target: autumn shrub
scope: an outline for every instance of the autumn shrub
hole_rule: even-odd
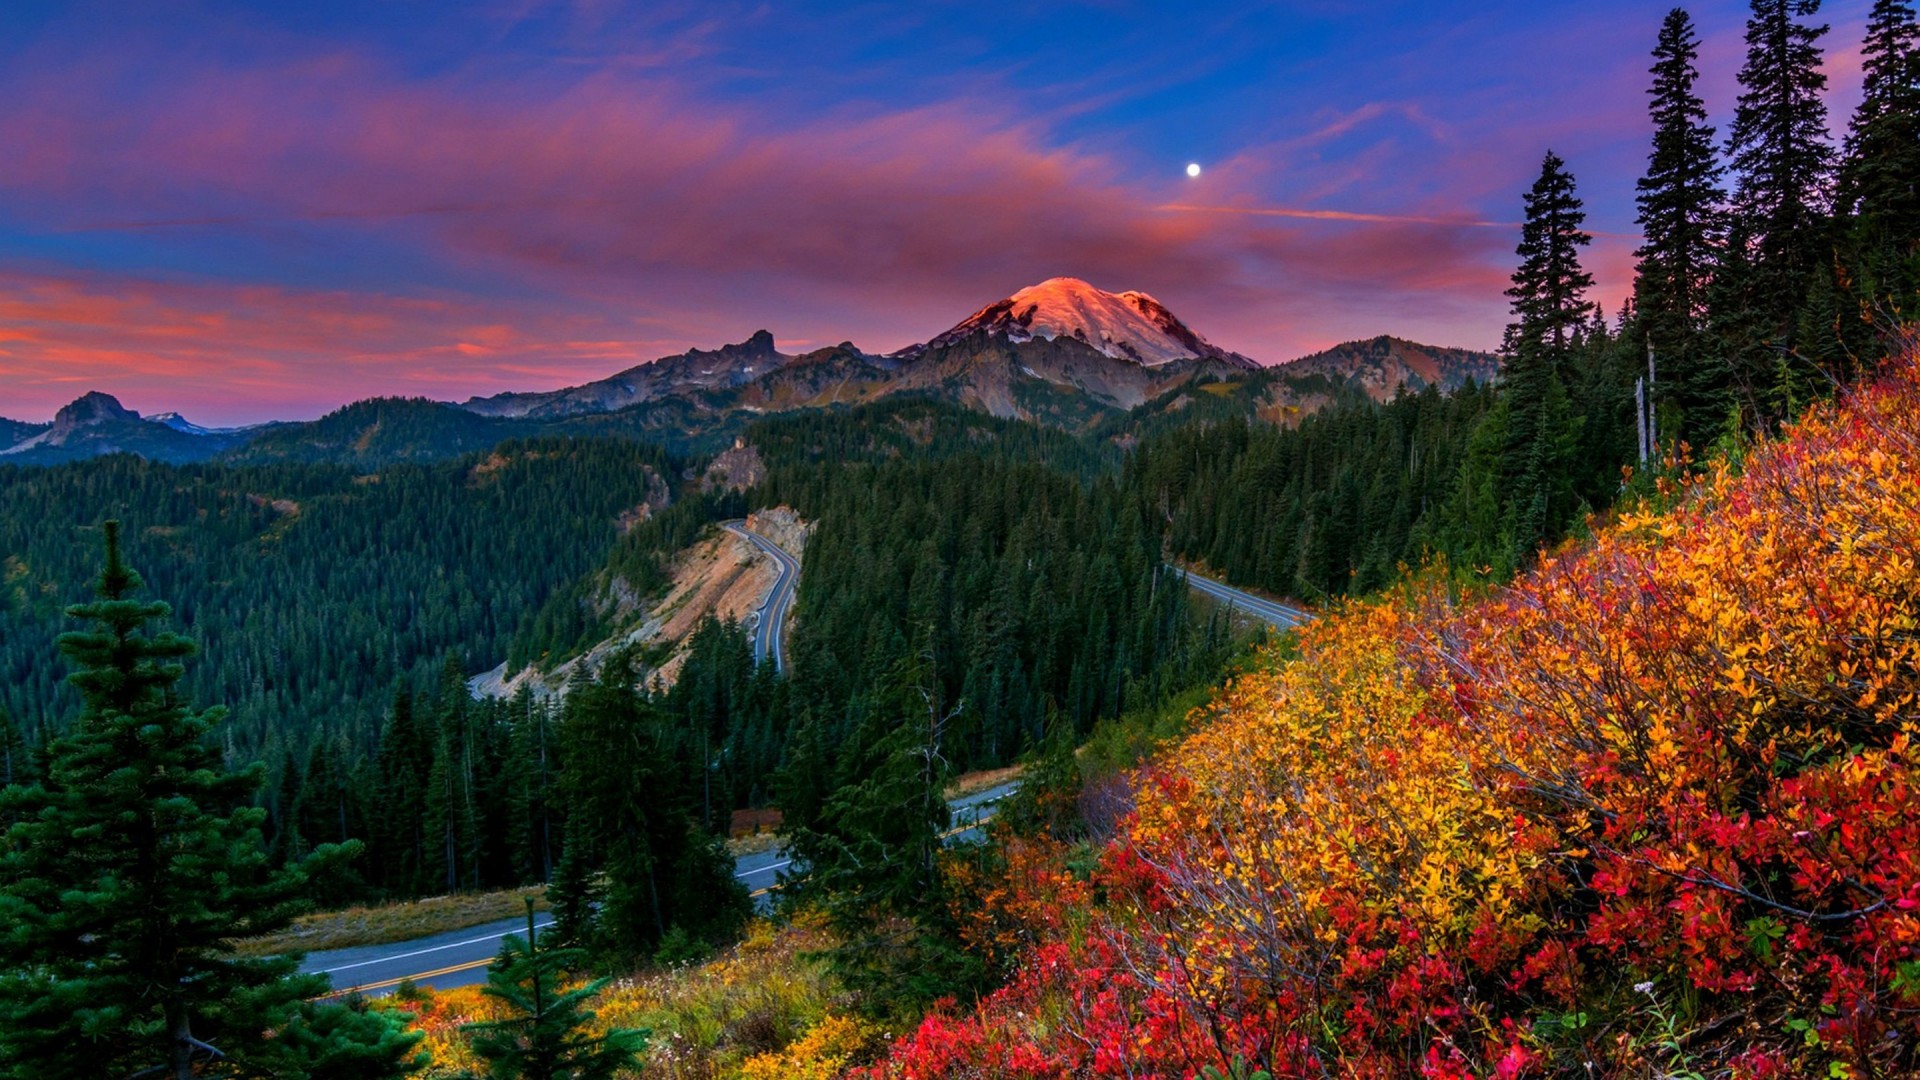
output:
[[[833,942],[818,919],[803,915],[783,927],[762,921],[751,924],[743,941],[708,963],[677,965],[613,981],[592,1003],[595,1030],[638,1026],[653,1032],[644,1062],[644,1076],[685,1080],[741,1076],[748,1061],[755,1059],[825,1061],[842,1054],[840,1067],[869,1059],[880,1034],[864,1027],[821,1026],[849,1011],[849,1000],[814,956]],[[456,1077],[478,1067],[462,1026],[499,1018],[497,1003],[472,988],[427,992],[405,1005],[434,1060],[430,1075]]]
[[[1462,602],[1437,585],[1332,613],[1302,634],[1296,655],[1242,675],[1194,717],[1195,731],[1132,777],[1132,812],[1090,876],[1064,874],[1065,850],[1015,846],[967,927],[978,948],[1017,952],[1008,986],[977,1005],[938,1008],[872,1072],[900,1078],[1232,1075],[1264,1068],[1277,1077],[1521,1076],[1886,1077],[1920,1075],[1920,761],[1920,367],[1911,356],[1746,456],[1740,472],[1709,466],[1670,509],[1629,511],[1578,548],[1553,554],[1512,586]]]

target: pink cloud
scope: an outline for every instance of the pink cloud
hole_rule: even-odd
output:
[[[266,407],[304,410],[376,391],[456,395],[590,377],[674,349],[738,339],[764,324],[788,340],[840,341],[887,350],[930,336],[985,301],[1055,273],[1154,292],[1220,343],[1268,360],[1286,359],[1332,337],[1391,332],[1483,347],[1497,330],[1512,239],[1493,223],[1428,194],[1407,207],[1264,209],[1228,175],[1177,186],[1139,183],[1101,154],[1049,144],[1047,133],[982,102],[863,114],[848,111],[778,128],[749,111],[689,99],[660,79],[601,74],[566,87],[398,79],[362,57],[335,52],[268,69],[197,64],[136,101],[98,92],[115,70],[153,58],[110,57],[28,72],[0,102],[0,144],[25,148],[0,190],[56,230],[288,237],[319,227],[369,247],[400,246],[448,280],[423,285],[389,280],[331,290],[48,276],[16,267],[17,297],[0,305],[0,357],[10,386],[32,388],[90,367],[107,386],[169,386],[215,404],[217,388],[241,378]]]
[[[107,389],[141,412],[180,410],[208,422],[239,422],[311,416],[329,406],[378,393],[449,398],[592,378],[635,361],[684,347],[677,339],[649,336],[657,327],[607,320],[591,325],[577,313],[526,313],[513,325],[493,322],[499,312],[467,301],[261,286],[166,283],[123,276],[0,272],[0,375],[8,387],[7,416],[43,420],[84,389]],[[587,329],[628,336],[592,338],[574,336]]]

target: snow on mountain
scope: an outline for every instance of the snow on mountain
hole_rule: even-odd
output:
[[[183,434],[202,436],[237,434],[249,430],[249,427],[226,427],[210,428],[190,422],[177,412],[168,412],[142,417],[148,422],[160,424]]]
[[[1015,343],[1073,338],[1112,358],[1129,360],[1147,367],[1157,367],[1185,359],[1215,359],[1252,369],[1252,361],[1208,343],[1150,295],[1135,291],[1111,294],[1077,278],[1057,277],[1029,287],[984,308],[951,329],[909,352],[917,353],[939,349],[978,334],[989,334]]]

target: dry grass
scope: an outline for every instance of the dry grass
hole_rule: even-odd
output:
[[[1000,785],[1016,779],[1021,775],[1023,766],[1014,765],[999,769],[970,772],[957,777],[948,785],[945,794],[949,800],[968,796]]]
[[[644,1075],[651,1080],[721,1080],[742,1075],[748,1061],[760,1055],[776,1055],[847,1012],[852,1001],[813,956],[836,941],[817,916],[805,915],[780,928],[763,920],[750,924],[745,939],[708,963],[650,970],[613,981],[593,1002],[594,1028],[639,1027],[651,1031]],[[427,1035],[423,1045],[434,1057],[428,1076],[457,1076],[478,1066],[464,1025],[503,1018],[501,1003],[482,994],[477,986],[443,991],[423,991],[408,1000],[384,999],[378,1007],[401,1008],[413,1015],[412,1028]],[[863,1026],[858,1032],[865,1057],[879,1051],[883,1036]],[[777,1069],[782,1080],[799,1080],[812,1074],[803,1069]],[[846,1027],[843,1019],[827,1033]]]
[[[526,896],[534,895],[537,909],[545,910],[544,885],[496,892],[456,894],[411,901],[317,913],[301,917],[280,934],[237,942],[236,951],[247,956],[270,955],[292,951],[311,952],[405,941],[442,932],[457,930],[524,914]]]

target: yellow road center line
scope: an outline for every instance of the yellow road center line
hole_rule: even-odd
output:
[[[342,996],[395,986],[404,981],[429,978],[471,970],[489,965],[494,962],[494,958],[490,957],[485,959],[477,960],[429,971],[396,977],[385,980],[334,990],[327,997]]]

